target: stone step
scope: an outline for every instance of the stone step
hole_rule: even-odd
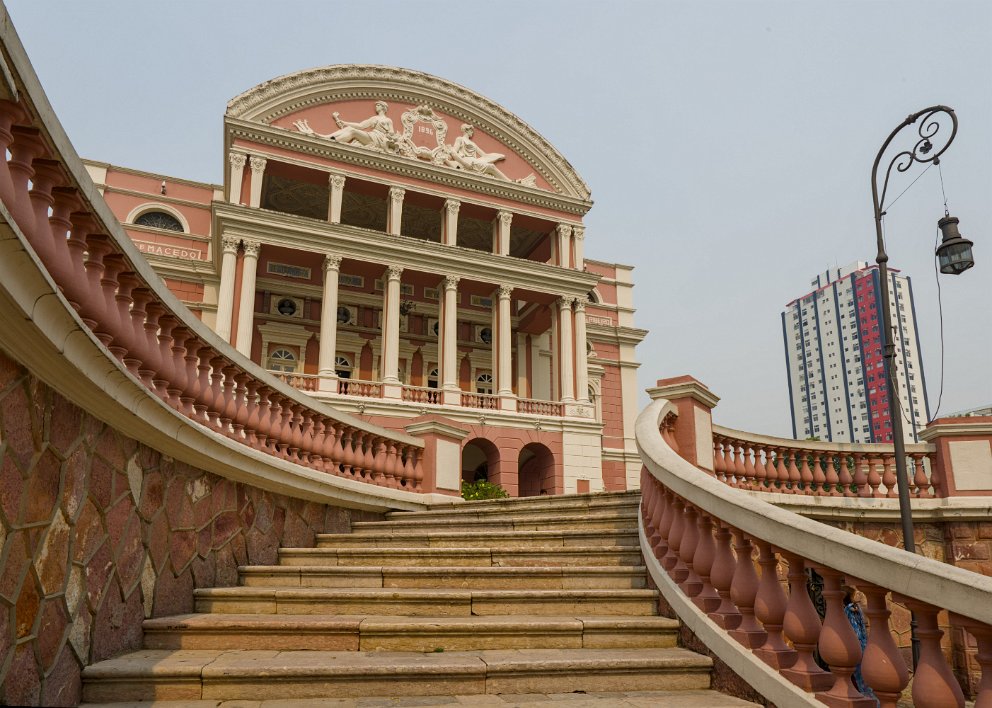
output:
[[[450,518],[468,516],[486,517],[510,514],[519,515],[545,514],[549,513],[574,515],[604,511],[635,511],[640,505],[640,496],[590,502],[590,501],[551,500],[547,498],[542,502],[521,503],[515,500],[499,502],[469,502],[441,507],[435,505],[424,511],[391,511],[386,514],[387,520],[399,520],[410,517],[425,518]]]
[[[489,708],[588,708],[600,708],[754,708],[755,704],[711,690],[668,691],[620,691],[537,694],[490,694],[483,696],[474,695],[402,697],[390,696],[377,699],[355,698],[281,699],[230,702],[216,699],[206,700],[167,701],[159,700],[147,702],[130,701],[110,703],[82,703],[79,708],[372,708],[371,700],[380,700],[379,705],[387,705],[391,708],[457,708],[474,705]]]
[[[442,566],[508,567],[521,566],[568,566],[639,565],[643,563],[639,547],[576,546],[547,548],[376,548],[283,548],[278,551],[279,565],[362,566],[400,566],[409,567]]]
[[[427,509],[431,511],[438,511],[462,508],[484,508],[491,507],[516,508],[526,508],[550,504],[557,508],[565,508],[577,506],[594,506],[635,501],[639,502],[641,497],[639,489],[633,491],[599,492],[553,496],[545,495],[488,500],[466,501],[459,499],[446,503],[431,504]]]
[[[144,645],[146,649],[209,649],[252,650],[257,649],[339,651],[377,650],[425,652],[531,648],[587,649],[592,648],[658,648],[675,646],[678,621],[660,617],[561,616],[465,617],[419,617],[324,615],[193,614],[144,620]]]
[[[637,524],[638,513],[592,512],[584,515],[496,516],[490,519],[472,518],[425,519],[419,520],[409,517],[403,520],[360,522],[352,523],[352,530],[358,532],[418,532],[445,531],[449,532],[506,531],[591,530],[595,529],[612,531],[629,529]]]
[[[551,693],[571,691],[697,690],[710,688],[711,660],[678,647],[654,649],[532,649],[418,653],[385,651],[353,652],[256,650],[242,651],[206,650],[143,650],[94,664],[83,671],[83,701],[91,702],[158,700],[257,700],[299,698],[392,696],[471,695],[510,693]]]
[[[452,589],[622,589],[636,589],[646,587],[646,572],[644,566],[567,566],[469,567],[447,566],[413,567],[367,567],[300,565],[283,565],[279,566],[249,566],[239,568],[241,585],[250,587],[423,588]]]
[[[509,530],[461,532],[403,530],[399,531],[316,534],[317,548],[379,548],[402,547],[408,548],[481,547],[492,547],[500,545],[541,548],[580,546],[639,546],[636,525],[605,534],[600,530],[589,531],[585,530],[515,531]]]
[[[355,589],[321,588],[234,587],[195,589],[195,611],[228,614],[279,614],[435,616],[550,615],[575,614],[622,616],[656,615],[658,591],[645,589],[515,590],[496,589],[492,590],[430,590],[411,588],[363,588]]]

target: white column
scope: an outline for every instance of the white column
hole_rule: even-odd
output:
[[[323,289],[321,309],[321,324],[320,329],[318,367],[320,379],[318,390],[336,392],[336,340],[339,274],[342,257],[335,255],[327,255],[323,263]]]
[[[588,358],[587,354],[585,301],[577,298],[574,305],[575,331],[575,349],[576,365],[575,374],[576,397],[580,403],[589,403],[588,386]]]
[[[573,226],[573,235],[575,266],[577,270],[584,270],[584,226]]]
[[[253,333],[253,326],[257,262],[261,242],[244,240],[244,253],[236,345],[236,349],[245,356],[250,358]],[[265,362],[260,362],[263,367]]]
[[[567,224],[558,224],[556,228],[557,236],[557,243],[558,265],[565,267],[569,267],[570,239],[572,232],[572,227]]]
[[[267,161],[264,157],[252,156],[249,161],[252,174],[249,206],[256,208],[260,206],[263,176]]]
[[[230,184],[229,202],[233,204],[240,204],[240,198],[243,181],[243,172],[247,157],[245,154],[241,153],[229,152],[230,173],[229,186]]]
[[[328,221],[331,223],[340,223],[343,194],[343,190],[345,183],[345,176],[332,173],[329,177],[330,193],[328,212]]]
[[[498,288],[497,330],[496,334],[497,346],[497,393],[502,398],[513,398],[512,383],[512,350],[513,344],[511,330],[511,300],[512,286],[502,285]],[[507,401],[510,409],[515,410],[515,405],[513,401]],[[503,405],[501,400],[501,407],[507,409]]]
[[[394,235],[400,235],[401,229],[403,199],[405,194],[405,189],[398,187],[391,187],[389,190],[389,201],[387,225],[387,233]]]
[[[525,398],[533,398],[532,388],[529,384],[527,368],[527,333],[517,331],[516,340],[517,374],[517,386],[518,396]]]
[[[399,311],[401,290],[400,285],[403,270],[401,266],[390,265],[387,269],[387,281],[384,290],[384,300],[382,329],[383,333],[382,358],[382,383],[387,384],[397,385],[401,382],[398,377],[399,331]]]
[[[218,336],[226,342],[230,341],[232,325],[237,253],[240,241],[237,237],[222,237],[222,256],[218,297],[216,324],[215,328]]]
[[[510,249],[510,241],[511,223],[513,216],[512,212],[504,211],[499,211],[496,235],[496,245],[495,252],[499,255],[509,255]]]
[[[575,298],[559,297],[559,321],[558,334],[560,371],[559,369],[560,397],[561,402],[574,402],[573,359],[572,314],[571,308]]]
[[[445,245],[457,245],[457,238],[458,215],[460,207],[460,202],[452,199],[447,199],[444,204],[445,208],[442,237],[442,243]]]
[[[444,398],[443,403],[460,404],[457,355],[457,289],[460,278],[449,275],[444,277],[444,290],[441,314],[442,315],[440,341],[441,358],[441,378]]]

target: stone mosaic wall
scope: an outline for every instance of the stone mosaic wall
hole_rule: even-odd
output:
[[[315,532],[350,530],[351,521],[378,519],[375,515],[293,499],[227,480],[168,458],[115,431],[61,397],[0,351],[0,664],[0,704],[76,705],[80,699],[80,671],[83,666],[140,646],[143,618],[193,611],[193,588],[236,585],[238,564],[274,564],[279,546],[312,546]]]

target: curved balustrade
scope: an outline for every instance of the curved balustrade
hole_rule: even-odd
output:
[[[672,424],[677,415],[676,406],[660,398],[644,409],[636,424],[636,440],[643,460],[641,542],[652,578],[683,621],[718,656],[770,700],[779,705],[815,704],[814,698],[830,706],[873,706],[877,703],[860,693],[851,678],[858,668],[882,707],[894,707],[910,679],[905,656],[897,647],[889,621],[896,604],[913,611],[919,624],[920,658],[912,689],[914,704],[921,707],[964,706],[963,692],[940,648],[942,611],[949,611],[956,626],[966,628],[976,640],[983,674],[975,706],[992,707],[992,579],[811,521],[728,486],[684,460],[673,447]],[[864,652],[845,612],[845,597],[853,588],[865,595],[869,632]],[[807,590],[807,572],[811,569],[822,577],[825,618],[821,621]],[[743,459],[735,458],[732,479],[758,479]],[[719,434],[736,445],[736,438],[720,428]],[[795,447],[797,457],[808,449]]]
[[[134,381],[189,420],[252,449],[323,472],[386,487],[414,491],[421,490],[423,440],[375,426],[319,404],[277,380],[239,354],[195,318],[165,287],[130,241],[101,199],[61,128],[26,60],[8,54],[8,74],[15,82],[0,89],[0,154],[0,185],[1,215],[19,240],[27,242],[84,325]]]
[[[805,441],[753,434],[713,425],[714,473],[717,478],[733,487],[751,490],[816,496],[875,497],[897,498],[895,452],[893,444],[852,444]],[[936,466],[931,464],[930,446],[924,443],[905,445],[911,494],[917,497],[938,497],[942,488]]]

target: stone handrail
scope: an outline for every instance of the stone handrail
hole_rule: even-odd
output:
[[[518,399],[517,404],[517,408],[518,412],[531,414],[562,417],[564,414],[564,407],[561,402],[540,400],[536,399]]]
[[[437,388],[404,385],[402,389],[402,400],[410,402],[421,403],[438,404],[442,403],[441,390]]]
[[[871,497],[898,497],[894,447],[891,443],[853,444],[790,439],[756,434],[713,425],[713,453],[714,473],[718,479],[738,488],[761,491],[820,496]],[[906,445],[907,468],[912,496],[920,497],[936,497],[942,488],[938,468],[931,463],[932,446],[924,443]]]
[[[26,242],[81,323],[109,357],[131,379],[188,420],[255,451],[329,474],[388,488],[415,491],[421,490],[423,440],[372,425],[315,401],[278,380],[241,355],[197,319],[168,290],[130,240],[94,186],[52,110],[9,21],[5,16],[0,31],[4,50],[0,94],[0,156],[8,150],[11,158],[0,160],[0,210],[16,241]]]
[[[283,382],[297,390],[308,392],[314,392],[319,390],[319,385],[320,377],[316,375],[275,371],[269,370],[268,372],[275,378]]]
[[[382,384],[378,382],[364,380],[351,378],[351,379],[338,379],[338,393],[345,395],[369,398],[381,398],[382,394]]]
[[[920,654],[911,692],[916,706],[964,706],[964,695],[941,650],[937,615],[946,609],[957,626],[963,627],[975,637],[982,674],[976,706],[989,706],[992,696],[992,579],[822,524],[771,505],[706,473],[681,457],[675,448],[673,419],[678,416],[676,405],[659,397],[638,416],[634,433],[643,463],[640,538],[650,575],[680,618],[708,648],[770,701],[778,705],[817,705],[815,699],[833,706],[875,706],[857,690],[851,678],[858,667],[882,706],[895,706],[910,679],[905,660],[894,640],[888,617],[901,604],[913,612],[918,623]],[[845,612],[845,586],[852,586],[865,595],[870,628],[864,653]],[[807,569],[822,575],[826,613],[822,624],[807,591]],[[814,649],[831,670],[825,671],[814,661]],[[757,548],[759,575],[752,557]]]

